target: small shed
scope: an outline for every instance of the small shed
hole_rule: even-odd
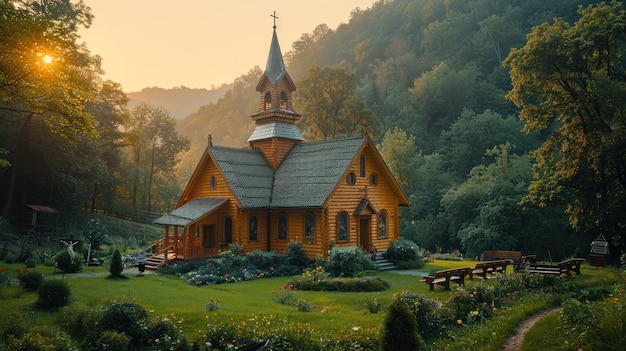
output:
[[[28,226],[31,233],[50,235],[55,233],[58,225],[58,219],[61,212],[53,207],[42,205],[30,204],[26,204],[27,209],[21,217],[21,225]]]

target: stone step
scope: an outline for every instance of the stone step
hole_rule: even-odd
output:
[[[371,255],[370,258],[371,259],[373,263],[377,265],[380,271],[393,270],[397,269],[397,266],[394,265],[394,263],[386,259],[382,256],[382,252],[378,252],[376,256],[376,259],[372,259]]]

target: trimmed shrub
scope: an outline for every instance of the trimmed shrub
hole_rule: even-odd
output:
[[[100,326],[100,321],[103,315],[103,310],[100,306],[96,308],[89,306],[73,304],[62,309],[57,319],[57,324],[75,340],[79,342],[81,349],[87,350],[91,350],[95,349],[103,330]]]
[[[419,350],[423,342],[418,332],[418,327],[417,322],[412,312],[400,298],[396,297],[391,304],[387,315],[385,319],[383,333],[383,351],[412,351]]]
[[[385,258],[395,262],[413,262],[422,261],[422,259],[419,247],[412,241],[405,239],[391,241],[390,245],[384,254]]]
[[[18,351],[62,351],[75,349],[69,336],[64,333],[58,331],[54,328],[42,326],[32,327],[27,333],[20,336],[10,335],[8,338],[8,346],[7,350]],[[6,350],[3,347],[2,350]]]
[[[359,247],[349,247],[343,248],[333,247],[331,250],[330,255],[326,263],[324,269],[334,277],[355,277],[364,270],[363,262],[364,258],[362,249]]]
[[[304,250],[301,245],[300,241],[295,240],[288,243],[288,248],[286,253],[287,259],[286,257],[287,264],[303,269],[308,268],[312,261],[306,254]]]
[[[68,305],[70,301],[70,288],[66,283],[57,279],[45,281],[39,288],[37,292],[39,296],[36,305],[41,308],[45,309],[62,307]]]
[[[424,295],[420,296],[410,292],[405,292],[398,294],[398,299],[405,303],[412,312],[418,324],[418,331],[423,338],[428,339],[436,337],[443,324],[440,314],[438,310],[439,306],[437,302]]]
[[[124,268],[122,260],[121,253],[118,249],[116,249],[113,254],[109,270],[112,276],[117,277],[121,276]]]
[[[147,318],[147,311],[137,303],[123,301],[114,303],[107,309],[104,312],[101,321],[101,325],[103,329],[127,334],[131,338],[131,343],[137,345],[141,343],[143,338],[143,324]]]
[[[27,291],[36,291],[42,284],[44,280],[43,274],[37,271],[25,271],[19,275],[19,279],[21,283],[22,288]]]
[[[66,273],[71,273],[80,272],[82,269],[84,258],[80,253],[76,252],[73,262],[67,250],[61,250],[55,257],[55,264],[57,268]]]

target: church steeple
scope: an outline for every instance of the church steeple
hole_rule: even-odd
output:
[[[251,147],[261,149],[270,163],[277,169],[284,156],[294,144],[302,142],[303,138],[294,125],[302,117],[293,109],[292,94],[296,90],[296,86],[286,70],[277,36],[275,22],[277,18],[274,12],[274,22],[273,33],[266,68],[256,88],[260,96],[257,112],[251,116],[256,125],[255,130],[248,140]]]

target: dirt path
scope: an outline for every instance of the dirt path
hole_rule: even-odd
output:
[[[532,327],[537,321],[546,316],[559,310],[560,310],[560,307],[556,307],[554,308],[542,311],[531,316],[525,320],[519,325],[514,334],[509,337],[501,350],[502,351],[518,351],[521,344],[525,335]]]

